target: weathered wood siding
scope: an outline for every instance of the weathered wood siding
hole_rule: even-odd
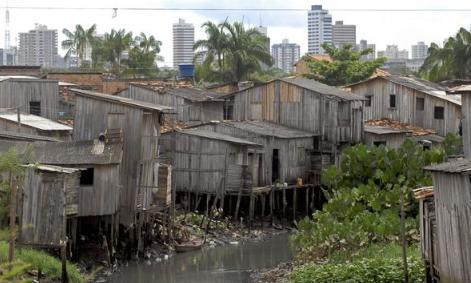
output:
[[[365,132],[364,137],[364,144],[369,146],[373,146],[375,141],[376,142],[386,142],[386,146],[392,148],[399,148],[406,139],[407,137],[406,133],[396,134],[384,134],[380,135],[372,133]]]
[[[113,129],[121,128],[123,131],[123,157],[121,165],[121,182],[122,188],[120,192],[120,221],[123,223],[133,223],[136,201],[137,183],[137,170],[139,162],[157,157],[157,148],[158,138],[160,134],[159,115],[159,111],[149,112],[143,111],[142,109],[117,103],[99,100],[77,95],[76,98],[76,109],[73,138],[77,141],[95,139],[108,128]],[[143,141],[152,141],[152,143],[147,143]],[[147,145],[144,150],[143,145]]]
[[[57,81],[43,80],[24,80],[17,79],[13,80],[0,81],[0,107],[3,108],[9,107],[13,108],[20,107],[21,112],[30,113],[30,101],[39,101],[41,104],[41,116],[53,120],[57,120],[59,109],[59,87]]]
[[[437,264],[440,276],[440,282],[471,282],[471,242],[471,189],[470,176],[466,174],[454,174],[439,172],[433,172],[435,208],[437,227],[438,249],[438,259]]]
[[[70,174],[73,176],[67,177],[68,174],[40,171],[33,168],[27,168],[23,188],[20,235],[19,240],[22,243],[27,244],[51,246],[58,246],[66,241],[65,233],[66,217],[66,205],[72,205],[67,203],[66,198],[67,189],[74,190],[77,188],[67,188],[66,184],[75,184],[65,179],[70,178],[78,179],[78,174]]]
[[[175,148],[173,152],[174,165],[172,172],[175,176],[176,187],[177,191],[185,191],[223,195],[228,191],[238,191],[241,187],[246,188],[251,188],[252,184],[252,179],[251,175],[248,171],[248,165],[243,164],[244,156],[247,161],[247,147],[238,145],[224,141],[185,134],[176,132],[163,134],[162,139],[163,153],[168,156],[172,154],[171,141],[174,138]]]
[[[435,130],[439,135],[444,136],[448,133],[457,133],[461,117],[461,107],[456,104],[427,94],[382,78],[377,78],[366,83],[355,85],[351,87],[351,91],[356,94],[365,96],[371,96],[371,106],[364,106],[364,120],[387,118],[421,127]],[[444,119],[434,119],[434,107],[439,106],[444,107]],[[396,108],[390,108],[390,94],[396,94]],[[424,110],[417,110],[417,98],[424,98]]]
[[[64,141],[71,141],[71,131],[60,131],[54,130],[50,131],[46,130],[43,130],[25,125],[18,126],[18,123],[8,120],[0,118],[0,130],[12,131],[13,132],[29,134],[33,135],[37,135],[55,138]]]
[[[324,95],[283,81],[274,81],[260,86],[251,88],[235,94],[229,103],[234,105],[233,116],[234,120],[262,120],[280,124],[318,134],[320,134],[330,143],[335,144],[342,142],[356,143],[361,141],[362,135],[362,120],[361,101],[344,101],[338,98]]]
[[[437,229],[435,209],[434,201],[433,197],[429,197],[424,199],[420,199],[419,204],[419,213],[421,241],[421,247],[422,255],[426,262],[426,266],[427,272],[432,276],[437,273],[435,269],[438,261],[438,248]]]
[[[257,180],[254,180],[254,186],[263,186],[272,184],[272,175],[273,149],[279,149],[279,165],[280,181],[287,182],[291,184],[295,183],[298,177],[305,179],[306,172],[311,169],[311,164],[307,153],[313,149],[314,145],[313,137],[303,138],[297,138],[285,139],[260,135],[227,125],[221,124],[209,124],[197,128],[216,132],[244,139],[263,145],[263,159],[259,169],[261,174]]]
[[[166,106],[173,107],[176,114],[176,119],[183,122],[207,122],[213,120],[223,120],[223,108],[224,102],[220,101],[214,101],[196,102],[165,92],[161,93],[147,88],[130,85],[128,89],[118,94],[119,96]]]
[[[462,128],[463,142],[464,154],[466,158],[471,158],[471,95],[469,94],[463,94],[462,96],[461,94],[462,100],[462,109],[463,113]]]

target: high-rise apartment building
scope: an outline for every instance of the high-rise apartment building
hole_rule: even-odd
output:
[[[48,29],[45,25],[36,24],[35,29],[24,33],[19,33],[18,63],[20,65],[30,65],[48,67],[53,67],[58,54],[58,37],[57,30]]]
[[[186,23],[184,19],[179,19],[179,22],[173,24],[173,66],[176,70],[180,64],[189,64],[193,63],[193,59],[194,51],[193,53],[194,37],[194,26],[190,23]]]
[[[268,36],[268,32],[267,27],[261,25],[254,28],[267,38],[266,47],[267,54],[268,53],[270,53],[270,39]],[[267,64],[263,63],[261,63],[261,66],[262,70],[268,70],[269,68],[269,66]]]
[[[415,45],[412,45],[411,50],[411,55],[412,59],[424,59],[427,57],[428,53],[428,46],[423,42],[419,42]]]
[[[362,39],[364,40],[360,40],[359,44],[357,45],[357,49],[358,51],[362,51],[366,49],[371,49],[372,51],[373,52],[367,55],[363,55],[361,58],[361,60],[366,61],[371,61],[376,59],[376,45],[374,44],[369,44],[366,40]]]
[[[348,44],[352,45],[352,47],[355,47],[356,43],[356,26],[354,25],[345,25],[344,26],[343,21],[336,21],[332,28],[333,33],[332,34],[332,40],[334,45],[338,48]]]
[[[321,45],[324,43],[332,43],[332,16],[328,12],[328,10],[323,10],[321,5],[312,5],[310,11],[308,11],[308,53],[315,54],[323,54],[325,53]]]
[[[272,56],[274,59],[275,67],[281,69],[286,72],[290,72],[294,71],[294,64],[299,60],[300,56],[300,46],[295,43],[289,43],[288,39],[284,39],[281,44],[276,44],[272,45]]]
[[[399,50],[399,49],[397,45],[387,45],[386,50],[384,51],[378,51],[378,57],[385,57],[389,60],[387,61],[394,60],[407,60],[409,57],[409,52],[406,50]]]

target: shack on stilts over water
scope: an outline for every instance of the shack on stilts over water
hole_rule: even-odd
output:
[[[320,136],[319,155],[329,155],[332,164],[338,161],[339,151],[344,146],[362,142],[363,131],[363,105],[364,97],[343,91],[307,78],[296,77],[277,79],[262,85],[252,87],[226,96],[225,119],[238,121],[253,120],[266,121],[309,132]]]
[[[224,99],[220,99],[224,94],[218,93],[208,90],[199,89],[190,87],[168,86],[161,86],[160,84],[144,83],[131,83],[128,89],[118,94],[119,96],[166,106],[171,107],[175,110],[176,114],[172,119],[189,124],[194,124],[216,120],[223,120],[223,115]]]
[[[152,202],[158,198],[148,199],[153,195],[157,193],[159,189],[159,164],[162,163],[158,156],[160,125],[164,111],[171,111],[170,107],[89,91],[77,89],[71,89],[76,98],[74,126],[74,133],[73,137],[76,141],[93,139],[101,135],[105,134],[122,136],[123,146],[123,155],[120,174],[121,191],[120,195],[119,222],[129,233],[132,242],[135,228],[140,229],[147,220],[157,204]],[[169,190],[169,186],[164,187]],[[142,239],[139,235],[138,240]],[[163,166],[168,169],[167,165]],[[170,174],[169,170],[165,171]]]

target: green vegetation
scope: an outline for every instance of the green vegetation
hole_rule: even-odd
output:
[[[96,37],[96,25],[92,25],[89,29],[85,29],[80,25],[76,25],[75,30],[71,31],[67,29],[62,30],[66,38],[62,43],[62,48],[67,50],[66,59],[75,54],[79,59],[80,68],[112,72],[123,77],[158,77],[159,71],[156,62],[162,58],[159,55],[161,43],[152,36],[148,36],[142,33],[134,37],[132,32],[128,32],[124,29],[117,30],[113,29],[102,38]],[[128,54],[127,58],[123,58],[126,51]]]
[[[28,282],[33,279],[30,273],[37,272],[39,268],[45,277],[50,280],[60,280],[61,276],[61,261],[42,251],[25,248],[15,250],[16,258],[13,264],[13,268],[9,271],[8,254],[8,244],[4,241],[0,241],[0,269],[3,273],[0,272],[0,282],[17,280],[20,281],[25,280]],[[67,270],[70,282],[85,282],[76,266],[72,264],[68,263]]]
[[[365,283],[370,282],[379,283],[404,282],[403,264],[401,250],[401,246],[394,244],[390,244],[385,246],[375,245],[362,251],[362,253],[355,256],[350,260],[332,260],[323,264],[308,264],[295,270],[292,275],[292,282],[297,283],[309,283],[314,282],[319,283],[346,282]],[[424,266],[420,256],[420,252],[415,245],[409,251],[409,255],[407,259],[408,263],[409,282],[424,282]],[[345,259],[344,254],[340,258]],[[332,256],[336,259],[336,254]]]
[[[443,144],[444,149],[447,156],[456,155],[462,155],[463,153],[463,141],[462,137],[456,134],[450,133],[448,133],[445,137]]]
[[[253,74],[262,70],[262,63],[270,66],[274,63],[269,51],[268,38],[262,34],[255,28],[246,29],[242,22],[238,22],[230,23],[226,21],[219,24],[211,22],[207,22],[202,25],[207,35],[207,39],[197,41],[194,46],[195,53],[195,60],[204,56],[203,64],[196,68],[198,79],[208,82],[236,82],[246,80]]]
[[[441,48],[437,43],[432,43],[428,51],[428,55],[420,71],[421,76],[425,79],[433,81],[440,81],[454,79],[471,79],[471,32],[462,27],[454,37],[449,37]]]
[[[313,213],[313,220],[307,219],[302,220],[299,225],[299,232],[292,237],[292,243],[297,253],[297,258],[303,261],[318,263],[327,261],[328,264],[308,265],[294,273],[294,282],[402,282],[402,276],[400,251],[401,209],[400,198],[404,193],[405,235],[408,242],[413,243],[418,240],[417,206],[411,189],[432,184],[431,176],[422,170],[424,166],[443,161],[445,155],[442,149],[425,150],[412,141],[406,140],[398,150],[384,147],[368,147],[364,145],[357,145],[344,150],[339,169],[333,166],[325,170],[322,177],[324,194],[328,201],[321,210]],[[418,256],[410,259],[412,282],[419,282],[423,276],[423,266]],[[418,254],[417,249],[413,248],[413,254]]]
[[[325,43],[321,46],[330,57],[332,61],[322,60],[315,60],[309,57],[305,57],[309,62],[311,73],[308,77],[311,77],[326,84],[334,86],[341,86],[361,81],[366,79],[374,73],[376,69],[382,66],[386,60],[385,58],[380,58],[370,61],[361,61],[361,56],[369,54],[374,51],[371,49],[366,49],[362,51],[355,51],[352,45],[345,45],[340,48],[336,48],[329,44]]]

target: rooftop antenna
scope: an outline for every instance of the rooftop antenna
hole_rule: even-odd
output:
[[[5,31],[4,40],[5,50],[11,49],[10,48],[10,29],[9,25],[10,21],[10,15],[8,7],[8,0],[6,2],[5,20]]]

